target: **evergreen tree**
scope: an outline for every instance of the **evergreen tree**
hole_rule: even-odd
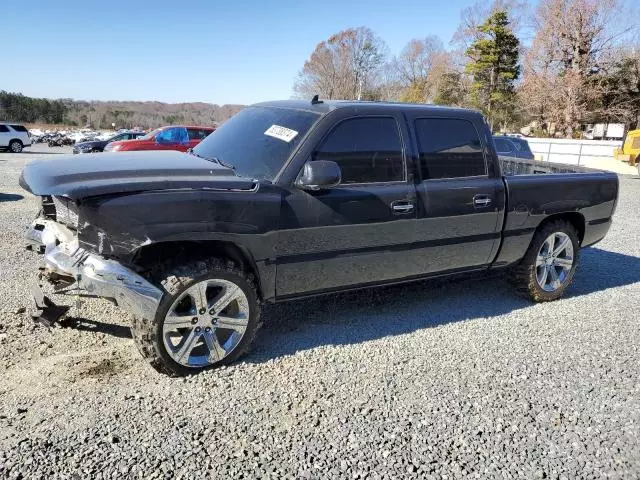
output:
[[[519,57],[519,41],[511,29],[507,13],[503,11],[494,11],[483,24],[477,27],[477,38],[467,50],[466,54],[470,58],[470,62],[466,65],[466,72],[472,76],[471,94],[474,105],[485,114],[492,129],[496,123],[507,124],[512,121],[515,107],[515,93],[514,84],[520,74]]]

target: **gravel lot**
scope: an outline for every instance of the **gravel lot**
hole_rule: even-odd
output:
[[[520,298],[499,278],[416,284],[282,305],[266,311],[267,323],[253,352],[241,363],[186,379],[171,379],[157,374],[141,360],[130,338],[126,315],[104,300],[88,300],[72,309],[64,326],[50,330],[35,325],[20,309],[30,306],[28,292],[40,259],[23,249],[22,232],[37,211],[37,199],[21,190],[17,182],[21,167],[39,151],[45,155],[66,150],[34,147],[18,155],[0,154],[0,478],[430,478],[640,478],[640,228],[640,178],[621,178],[621,196],[613,229],[600,245],[583,251],[582,262],[567,298],[553,303],[534,305]]]

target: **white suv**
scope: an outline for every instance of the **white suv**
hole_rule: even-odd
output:
[[[27,129],[23,125],[11,123],[0,122],[0,149],[6,149],[13,153],[20,153],[24,147],[29,146],[33,143]]]

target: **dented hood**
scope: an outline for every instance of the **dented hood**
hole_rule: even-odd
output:
[[[134,151],[132,152],[120,152],[41,158],[32,161],[25,166],[20,177],[20,185],[26,190],[36,195],[54,195],[65,196],[74,199],[100,195],[152,190],[173,189],[201,189],[205,188],[220,189],[248,190],[254,186],[255,181],[237,177],[231,169],[195,156],[175,151]]]

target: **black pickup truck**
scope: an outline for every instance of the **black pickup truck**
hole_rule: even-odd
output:
[[[617,175],[497,157],[489,128],[480,113],[461,109],[405,104],[314,101],[286,101],[263,103],[243,109],[189,153],[164,151],[107,153],[81,158],[36,159],[25,166],[20,181],[23,188],[42,198],[42,211],[27,233],[29,247],[44,253],[43,277],[54,284],[54,291],[109,298],[132,313],[132,333],[139,350],[157,370],[170,374],[184,374],[231,362],[246,352],[261,325],[260,304],[352,289],[390,284],[464,272],[506,268],[517,290],[537,302],[558,299],[573,280],[580,248],[601,241],[610,227],[618,196]],[[55,305],[46,297],[40,313]]]

